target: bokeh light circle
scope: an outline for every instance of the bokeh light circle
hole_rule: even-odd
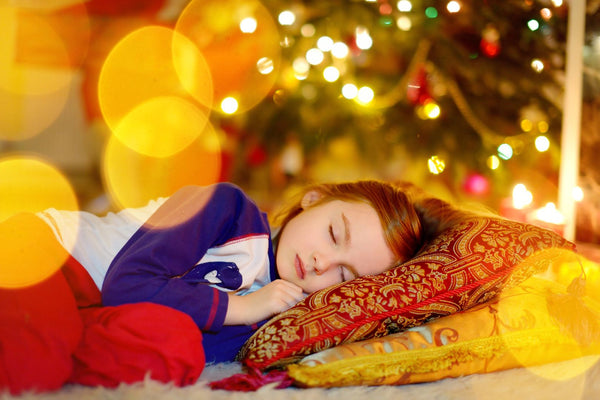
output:
[[[175,96],[196,101],[209,109],[212,105],[213,88],[209,69],[202,55],[190,40],[168,28],[157,26],[145,26],[130,33],[115,45],[104,61],[98,83],[98,101],[104,120],[111,129],[115,130],[123,118],[137,107],[156,97]]]
[[[175,96],[163,96],[148,100],[135,108],[123,118],[113,133],[116,137],[133,150],[152,157],[165,157],[170,156],[184,149],[202,133],[208,122],[208,115],[202,110],[190,102]]]
[[[39,212],[51,207],[64,210],[78,210],[78,201],[76,195],[67,178],[54,166],[36,157],[24,155],[14,155],[0,159],[0,222],[15,214],[22,212]]]
[[[113,135],[108,140],[102,159],[102,173],[105,185],[111,199],[117,208],[141,207],[147,204],[152,199],[169,196],[178,189],[186,185],[208,185],[218,181],[221,173],[221,151],[220,138],[211,124],[207,123],[203,131],[189,146],[170,156],[161,158],[149,156],[138,152],[125,145]]]
[[[56,120],[65,106],[74,75],[70,68],[79,61],[74,53],[84,53],[87,49],[89,34],[89,22],[84,12],[79,15],[76,29],[80,29],[77,49],[70,49],[57,31],[57,26],[61,21],[59,16],[48,17],[47,13],[37,11],[33,8],[19,7],[15,5],[8,5],[3,2],[0,6],[0,33],[2,40],[0,47],[0,103],[2,107],[0,114],[0,140],[18,141],[30,138],[40,133]]]
[[[219,105],[224,98],[234,96],[239,102],[238,112],[246,111],[260,102],[271,91],[279,71],[281,54],[279,31],[273,17],[265,7],[257,0],[192,0],[181,13],[175,27],[176,31],[188,37],[197,46],[204,56],[209,66],[213,80],[214,94],[214,109],[220,112]],[[250,31],[243,29],[249,18],[256,21],[256,29]],[[265,74],[265,69],[261,68],[263,59],[269,60],[269,72]]]
[[[55,167],[35,157],[16,155],[0,159],[0,287],[16,288],[32,285],[47,278],[62,266],[69,253],[59,244],[49,225],[33,214],[51,207],[67,210],[76,210],[78,206],[77,198],[67,179]]]

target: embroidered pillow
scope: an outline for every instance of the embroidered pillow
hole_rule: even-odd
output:
[[[574,245],[555,233],[532,225],[496,218],[473,218],[444,231],[414,258],[382,274],[362,277],[313,293],[295,306],[273,318],[259,329],[245,344],[238,355],[239,359],[252,368],[264,369],[286,365],[310,354],[345,343],[388,335],[422,324],[433,319],[467,309],[493,298],[504,287],[513,287],[533,274],[546,269],[550,261],[548,256],[541,257],[537,254],[544,249],[559,247],[573,249]]]
[[[504,291],[497,300],[428,323],[396,334],[338,346],[306,357],[300,363],[288,366],[288,373],[297,386],[320,387],[332,387],[356,385],[393,385],[426,382],[478,373],[488,373],[512,368],[533,366],[572,359],[593,354],[600,354],[600,303],[591,298],[581,298],[591,314],[588,323],[577,327],[576,337],[554,318],[552,306],[547,302],[552,295],[567,296],[565,286],[548,280],[532,277],[518,286]],[[592,357],[591,363],[597,362],[598,357]]]

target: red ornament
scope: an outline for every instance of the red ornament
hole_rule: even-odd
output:
[[[483,53],[488,57],[492,58],[498,55],[500,51],[500,33],[493,24],[488,24],[482,32],[482,38],[480,42],[480,48]]]
[[[499,43],[488,42],[486,39],[482,39],[480,43],[480,48],[483,53],[488,57],[492,58],[498,55],[500,51],[500,47]]]
[[[429,88],[426,71],[424,67],[420,67],[412,80],[409,82],[407,90],[407,97],[408,101],[415,105],[422,105],[432,98]]]

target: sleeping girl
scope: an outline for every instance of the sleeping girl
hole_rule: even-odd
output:
[[[158,199],[139,209],[130,209],[100,217],[84,212],[47,210],[36,215],[48,224],[59,242],[101,294],[102,307],[114,307],[129,304],[152,303],[178,310],[188,315],[202,332],[203,351],[207,362],[231,361],[246,339],[268,318],[293,306],[308,294],[361,276],[378,274],[412,257],[429,237],[440,230],[456,216],[448,204],[436,199],[416,199],[413,188],[376,181],[359,181],[347,183],[311,185],[305,188],[270,224],[266,216],[244,192],[232,184],[220,183],[206,187],[187,186],[167,198]],[[0,299],[10,299],[18,290],[0,290]],[[0,367],[0,389],[4,384],[11,389],[11,379],[3,377]],[[0,336],[0,346],[12,346],[8,338]],[[9,371],[12,366],[4,359],[4,369]],[[0,305],[0,323],[4,314]],[[77,292],[70,279],[71,290]]]

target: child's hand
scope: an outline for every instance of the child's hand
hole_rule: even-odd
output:
[[[292,307],[306,296],[300,287],[290,282],[280,279],[270,282],[270,283],[254,292],[244,296],[239,296],[232,293],[229,294],[229,305],[225,320],[225,325],[250,325],[268,318],[274,315],[282,312]]]

